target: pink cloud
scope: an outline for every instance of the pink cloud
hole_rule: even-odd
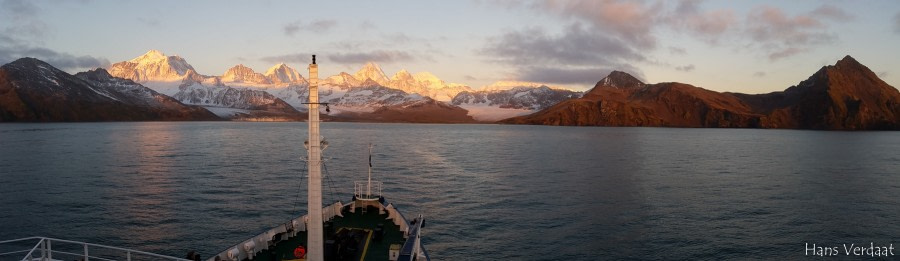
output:
[[[735,26],[737,22],[733,11],[725,9],[706,11],[701,10],[699,6],[700,1],[681,1],[675,9],[673,13],[667,18],[668,24],[674,27],[674,29],[684,30],[710,43],[716,43],[722,35]]]
[[[815,46],[833,43],[838,38],[828,31],[828,26],[824,20],[850,19],[849,16],[828,6],[820,7],[806,14],[801,14],[792,16],[775,7],[764,6],[753,10],[747,16],[746,29],[751,39],[768,54],[769,59],[773,61],[805,52]]]
[[[549,0],[539,3],[540,7],[565,16],[573,16],[587,22],[600,29],[616,36],[629,43],[644,48],[653,48],[656,44],[656,37],[651,33],[657,22],[654,18],[659,17],[663,6],[659,1],[650,6],[644,2],[633,1],[599,0],[568,1],[564,0]]]

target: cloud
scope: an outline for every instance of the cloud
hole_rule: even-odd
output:
[[[770,61],[774,61],[792,56],[806,51],[806,49],[799,48],[795,47],[787,47],[787,48],[779,50],[769,53],[768,57]]]
[[[630,64],[646,60],[642,52],[632,45],[618,38],[609,36],[602,31],[591,30],[576,22],[567,27],[563,32],[554,34],[547,32],[540,28],[533,28],[517,31],[510,31],[491,39],[478,52],[488,57],[488,61],[512,66],[515,74],[520,80],[567,84],[572,83],[590,84],[605,76],[602,72],[627,68],[640,72]]]
[[[627,43],[635,45],[641,48],[654,48],[657,41],[656,37],[651,33],[657,22],[654,18],[659,16],[662,11],[663,5],[659,2],[649,6],[646,2],[607,0],[546,0],[538,3],[534,8],[553,11],[564,17],[575,17],[587,22],[597,28],[618,38]]]
[[[311,63],[311,53],[291,53],[293,54],[288,54],[272,56],[268,56],[260,58],[260,60],[270,63],[288,63],[307,64]]]
[[[737,24],[733,10],[720,10],[704,11],[700,9],[699,4],[702,2],[698,0],[686,0],[678,3],[674,11],[666,17],[667,23],[677,30],[683,30],[711,44],[716,44],[721,36]]]
[[[160,25],[160,21],[159,20],[155,18],[150,18],[140,17],[136,19],[143,24],[148,26],[155,27]]]
[[[767,52],[770,60],[774,61],[808,51],[814,46],[830,44],[838,38],[829,32],[825,20],[831,20],[850,19],[850,17],[839,10],[834,10],[829,6],[820,7],[807,14],[792,16],[787,15],[780,9],[767,6],[763,6],[750,12],[747,17],[747,31],[750,37],[763,51]]]
[[[761,41],[774,41],[795,42],[804,44],[819,41],[827,40],[828,36],[814,31],[825,26],[818,20],[810,16],[800,15],[794,17],[790,17],[777,8],[767,6],[758,8],[750,13],[748,17],[749,30],[754,40]]]
[[[509,64],[531,64],[538,63],[548,64],[591,65],[617,64],[623,61],[641,61],[646,59],[641,52],[630,45],[615,38],[609,37],[601,32],[586,30],[580,24],[576,23],[570,26],[561,34],[552,35],[539,28],[533,28],[520,31],[511,31],[491,40],[479,52],[493,57],[494,62]]]
[[[685,72],[689,72],[695,70],[695,65],[691,64],[688,65],[680,66],[675,67],[676,70]]]
[[[900,34],[900,12],[899,12],[894,16],[893,21],[894,32]]]
[[[327,55],[328,59],[336,63],[343,64],[356,64],[368,62],[388,63],[399,62],[406,62],[415,60],[414,56],[404,51],[374,50],[376,51],[364,52],[351,52],[332,54]]]
[[[80,56],[53,50],[41,46],[41,40],[47,32],[47,26],[38,18],[41,10],[30,1],[14,0],[0,1],[0,21],[3,25],[0,29],[0,64],[5,64],[24,57],[30,57],[42,60],[58,68],[71,72],[84,69],[91,69],[99,67],[107,67],[111,64],[104,58],[84,55]]]
[[[24,57],[31,57],[39,59],[48,63],[60,69],[71,72],[88,69],[109,67],[110,63],[107,59],[99,57],[85,56],[78,56],[66,53],[59,52],[49,49],[41,47],[13,46],[0,44],[0,64],[5,64]]]
[[[669,47],[668,49],[671,54],[678,55],[683,55],[687,54],[687,52],[685,48],[677,47]]]
[[[47,29],[47,25],[38,18],[40,9],[34,5],[33,1],[17,0],[5,0],[0,3],[0,22],[7,25],[0,32],[0,34],[16,36],[20,38],[42,38],[46,33]]]
[[[22,0],[5,0],[0,2],[0,6],[4,10],[13,15],[23,17],[33,16],[37,14],[39,9],[34,5],[32,1]]]
[[[292,36],[296,35],[299,31],[308,31],[318,33],[323,33],[328,31],[333,28],[338,24],[336,20],[316,20],[309,23],[304,23],[301,21],[297,21],[284,25],[283,28],[284,33],[288,36]]]
[[[686,0],[677,2],[674,6],[668,1],[633,1],[611,0],[543,0],[531,5],[534,10],[547,11],[568,19],[572,18],[592,25],[594,29],[603,31],[614,37],[643,49],[654,49],[658,41],[655,31],[659,28],[667,28],[687,32],[709,43],[716,43],[721,36],[736,26],[737,22],[733,11],[728,9],[706,11],[700,8],[701,0]],[[506,5],[515,7],[520,5]]]
[[[307,26],[309,30],[314,32],[321,33],[329,30],[337,25],[337,21],[335,20],[316,20],[311,23]]]
[[[427,45],[427,41],[423,38],[418,38],[414,39],[408,35],[404,33],[400,32],[395,32],[397,33],[390,33],[382,34],[382,38],[387,42],[395,44],[405,44],[413,42],[413,41],[426,43]]]
[[[518,71],[517,80],[546,83],[551,84],[591,84],[596,82],[609,74],[614,69],[608,68],[595,67],[585,68],[560,68],[544,66],[527,66]]]
[[[830,19],[836,21],[843,22],[852,21],[855,17],[836,7],[827,4],[821,6],[810,12],[811,16],[819,17],[824,18]]]
[[[285,25],[283,28],[284,33],[288,36],[292,36],[296,34],[300,29],[300,25],[296,23],[292,23]]]
[[[634,66],[639,63],[664,64],[649,56],[657,50],[660,42],[658,31],[662,29],[670,29],[676,32],[685,32],[708,43],[715,43],[724,35],[735,28],[738,22],[731,10],[704,10],[700,5],[701,1],[692,0],[677,2],[655,1],[589,0],[540,0],[533,2],[491,2],[502,8],[530,8],[531,10],[556,16],[566,22],[566,27],[546,31],[542,28],[530,28],[518,30],[510,30],[488,39],[484,46],[476,51],[492,62],[509,65],[512,76],[532,81],[560,83],[593,83],[612,70],[630,70],[639,76],[642,72]],[[688,53],[684,48],[668,47],[670,53],[680,55]],[[693,65],[675,67],[683,72],[695,69]],[[537,75],[546,79],[536,79]]]
[[[373,30],[377,29],[377,26],[375,24],[368,20],[365,20],[358,25],[359,29],[366,30]]]

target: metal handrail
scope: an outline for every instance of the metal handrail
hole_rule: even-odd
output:
[[[214,261],[217,256],[222,260],[239,260],[250,259],[258,253],[277,243],[272,241],[272,236],[279,236],[284,239],[295,236],[299,231],[307,231],[306,224],[308,221],[308,214],[292,219],[286,223],[278,225],[227,248],[221,252],[210,257],[206,261]],[[332,219],[337,216],[341,216],[340,209],[344,206],[342,202],[338,201],[324,208],[323,209],[323,221],[327,221]]]
[[[354,195],[359,199],[376,199],[382,196],[382,191],[383,183],[379,181],[375,181],[373,180],[370,187],[367,189],[368,181],[354,181]],[[370,195],[365,195],[368,189]],[[369,196],[365,198],[364,196]]]
[[[113,260],[106,257],[95,256],[91,256],[89,249],[91,247],[124,252],[126,260],[131,261],[133,255],[138,255],[152,257],[164,260],[187,261],[191,260],[163,255],[142,251],[117,247],[103,245],[77,241],[67,240],[45,237],[27,237],[18,239],[0,241],[0,245],[32,240],[38,239],[38,242],[33,247],[29,249],[13,251],[0,254],[2,256],[28,251],[21,260],[24,261],[29,260],[33,260],[37,250],[40,254],[41,260],[51,260],[54,253],[83,257],[87,261],[92,259],[99,260]],[[53,242],[73,244],[82,246],[83,253],[75,253],[59,250],[53,250]]]

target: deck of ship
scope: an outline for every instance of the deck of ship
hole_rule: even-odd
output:
[[[402,246],[405,240],[399,227],[389,220],[387,214],[380,214],[377,208],[369,208],[364,214],[361,208],[357,208],[354,212],[349,212],[349,206],[342,210],[343,217],[336,217],[325,225],[325,240],[327,246],[330,241],[337,245],[344,245],[349,244],[351,248],[357,250],[341,254],[326,247],[325,252],[326,260],[389,260],[389,251],[392,244]],[[307,236],[305,232],[299,232],[296,236],[280,242],[274,246],[257,254],[252,260],[304,260],[295,257],[294,252],[298,246],[306,246]],[[383,236],[381,240],[377,240],[375,234],[379,224],[382,226]]]

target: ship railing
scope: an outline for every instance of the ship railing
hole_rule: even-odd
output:
[[[391,203],[384,207],[388,214],[388,219],[392,220],[393,223],[398,226],[400,231],[403,232],[403,238],[407,238],[409,234],[409,223],[400,211],[397,210],[395,206]]]
[[[217,257],[221,260],[230,260],[235,261],[248,259],[252,259],[260,252],[274,246],[280,242],[296,236],[299,232],[307,230],[306,225],[308,221],[308,215],[303,215],[283,224],[274,227],[237,244],[227,248],[223,251],[210,257],[207,261],[214,261]],[[344,205],[339,201],[323,209],[323,221],[328,221],[337,216],[342,216],[340,211]]]
[[[372,181],[370,189],[368,186],[368,181],[355,181],[354,184],[354,194],[357,200],[375,200],[379,199],[382,195],[382,188],[383,183],[379,181]]]
[[[19,239],[0,241],[0,260],[15,260],[30,261],[39,260],[43,261],[66,260],[73,258],[86,261],[93,260],[109,261],[120,260],[132,261],[143,260],[166,260],[191,261],[191,260],[129,249],[90,243],[44,237],[28,237]]]
[[[400,251],[398,261],[430,260],[430,258],[421,246],[421,229],[424,223],[424,217],[420,215],[415,219],[414,219],[410,229],[408,238],[402,247]]]

